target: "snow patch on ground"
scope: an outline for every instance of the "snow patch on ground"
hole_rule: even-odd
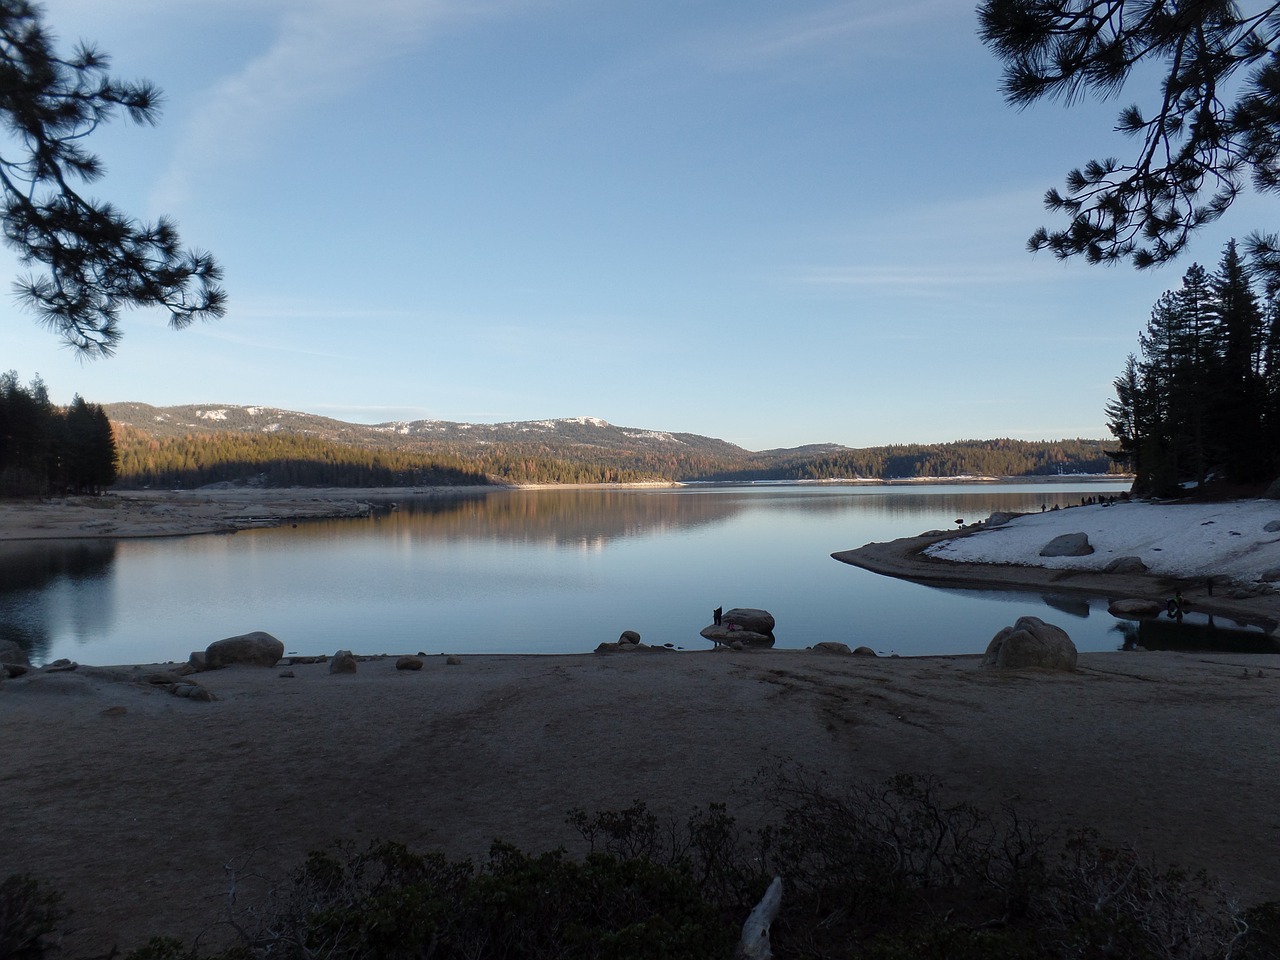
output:
[[[672,443],[684,443],[669,433],[659,431],[645,430],[630,430],[623,432],[625,436],[635,439],[644,439],[655,440]]]
[[[208,420],[223,421],[227,420],[227,410],[225,408],[221,409],[199,410],[195,412],[197,417]]]
[[[1240,581],[1256,581],[1266,572],[1280,569],[1280,532],[1265,532],[1264,525],[1280,519],[1280,500],[1256,500],[1219,503],[1160,504],[1139,501],[1109,505],[1088,505],[1017,517],[1005,525],[932,545],[924,552],[940,559],[972,563],[998,563],[1061,569],[1101,569],[1117,557],[1138,556],[1154,574],[1191,578],[1214,577]],[[1085,557],[1040,557],[1040,550],[1058,535],[1085,532],[1095,552]]]

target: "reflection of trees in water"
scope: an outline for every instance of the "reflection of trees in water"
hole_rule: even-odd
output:
[[[50,648],[51,619],[56,598],[52,587],[61,580],[73,588],[69,593],[74,606],[69,612],[82,632],[102,622],[102,591],[85,588],[89,582],[106,578],[115,557],[116,542],[108,540],[81,540],[77,541],[44,541],[36,543],[13,543],[0,545],[0,638],[17,642],[34,662],[42,661]]]
[[[1181,622],[1163,617],[1136,621],[1124,620],[1117,623],[1113,629],[1123,638],[1122,649],[1131,650],[1139,647],[1144,649],[1195,652],[1246,653],[1280,653],[1280,643],[1259,629],[1243,627],[1233,621],[1190,615]]]
[[[631,536],[663,533],[724,522],[749,511],[777,513],[798,512],[831,516],[854,512],[891,518],[945,515],[974,522],[995,511],[1034,512],[1044,503],[1050,506],[1080,503],[1081,493],[1031,491],[1003,494],[990,492],[928,493],[916,489],[888,492],[833,492],[830,488],[692,487],[666,490],[550,489],[502,491],[443,498],[401,498],[395,510],[377,513],[374,521],[383,531],[415,538],[456,540],[471,539],[542,541],[558,544],[600,544]],[[348,520],[300,524],[296,535],[323,537],[332,535],[339,523],[350,529]]]

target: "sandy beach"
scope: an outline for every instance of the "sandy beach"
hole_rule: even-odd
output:
[[[218,700],[196,703],[137,682],[146,670],[86,668],[3,684],[0,701],[5,732],[0,786],[15,827],[0,851],[0,875],[29,870],[67,895],[69,948],[101,952],[111,945],[134,946],[153,934],[216,936],[232,870],[276,875],[335,840],[397,839],[419,848],[481,858],[497,836],[534,850],[574,844],[564,816],[571,808],[620,809],[639,797],[664,814],[683,815],[712,801],[724,802],[749,825],[768,816],[749,780],[764,766],[792,760],[837,779],[879,780],[900,772],[936,775],[955,796],[993,809],[1008,801],[1046,828],[1093,827],[1110,843],[1131,843],[1157,859],[1206,868],[1247,902],[1280,897],[1272,856],[1280,831],[1273,793],[1279,779],[1280,670],[1272,657],[1088,654],[1075,674],[992,673],[976,657],[885,659],[770,651],[606,656],[430,658],[420,673],[398,672],[390,659],[364,661],[355,676],[330,675],[323,664],[275,668],[234,667],[195,676]]]
[[[417,848],[482,859],[494,837],[536,850],[576,844],[566,811],[618,809],[640,798],[660,813],[680,817],[711,802],[724,802],[747,826],[767,820],[769,811],[752,779],[762,768],[793,761],[842,781],[879,781],[898,772],[936,776],[953,796],[994,810],[1006,802],[1047,829],[1095,828],[1105,842],[1131,845],[1162,862],[1203,868],[1246,903],[1280,898],[1273,857],[1280,830],[1273,794],[1280,779],[1280,664],[1274,656],[1152,652],[1084,654],[1075,673],[984,670],[978,657],[876,658],[791,650],[557,656],[428,658],[421,672],[396,671],[394,658],[365,659],[355,675],[332,675],[324,663],[232,668],[193,675],[215,700],[181,699],[146,681],[167,667],[89,667],[0,682],[0,791],[14,826],[0,847],[0,876],[28,871],[66,895],[68,955],[131,948],[155,934],[217,939],[233,870],[241,898],[252,896],[257,876],[280,876],[311,851],[341,840],[397,839]],[[1014,575],[1010,570],[920,558],[915,540],[873,546],[885,573],[907,577],[913,565],[995,585]],[[90,516],[26,519],[4,512],[0,529],[84,537]],[[163,514],[130,497],[135,524],[155,533]],[[1121,593],[1164,589],[1159,580],[1119,582]],[[227,502],[191,524],[226,522]],[[1254,598],[1253,613],[1275,615],[1269,599]],[[1072,580],[1079,589],[1098,593],[1092,581]]]

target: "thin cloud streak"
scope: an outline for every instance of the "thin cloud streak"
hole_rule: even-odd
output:
[[[847,57],[851,49],[872,47],[886,32],[903,30],[924,23],[936,24],[956,16],[958,5],[952,0],[921,0],[906,3],[886,4],[878,0],[854,0],[835,4],[815,13],[778,19],[764,27],[717,39],[705,48],[704,55],[721,69],[755,69],[762,61],[807,56],[820,49],[832,49]],[[965,17],[970,16],[970,7],[962,6]]]
[[[204,108],[197,110],[165,177],[160,180],[153,202],[162,210],[180,206],[209,166],[251,161],[283,117],[349,89],[373,69],[414,47],[430,30],[451,19],[489,9],[490,5],[468,5],[449,0],[371,0],[355,5],[343,0],[310,0],[288,4],[279,15],[277,39],[267,51],[224,79],[210,94]]]

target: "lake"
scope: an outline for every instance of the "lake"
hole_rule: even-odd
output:
[[[448,499],[404,499],[369,518],[170,539],[32,542],[0,544],[0,637],[18,640],[38,663],[64,658],[97,664],[177,661],[219,638],[261,629],[281,638],[290,654],[313,655],[348,648],[360,653],[582,653],[633,629],[647,642],[698,651],[712,646],[698,635],[716,607],[762,607],[775,615],[777,648],[800,648],[828,639],[899,655],[982,653],[993,634],[1022,615],[1036,615],[1065,628],[1082,651],[1114,650],[1139,641],[1145,646],[1216,645],[1231,639],[1220,627],[1203,637],[1165,625],[1138,627],[1107,615],[1104,602],[1027,593],[939,589],[878,576],[831,559],[830,553],[985,518],[994,511],[1031,511],[1125,490],[1124,482],[1070,482],[1001,484],[801,485],[701,485],[655,489],[553,489],[500,491]]]

